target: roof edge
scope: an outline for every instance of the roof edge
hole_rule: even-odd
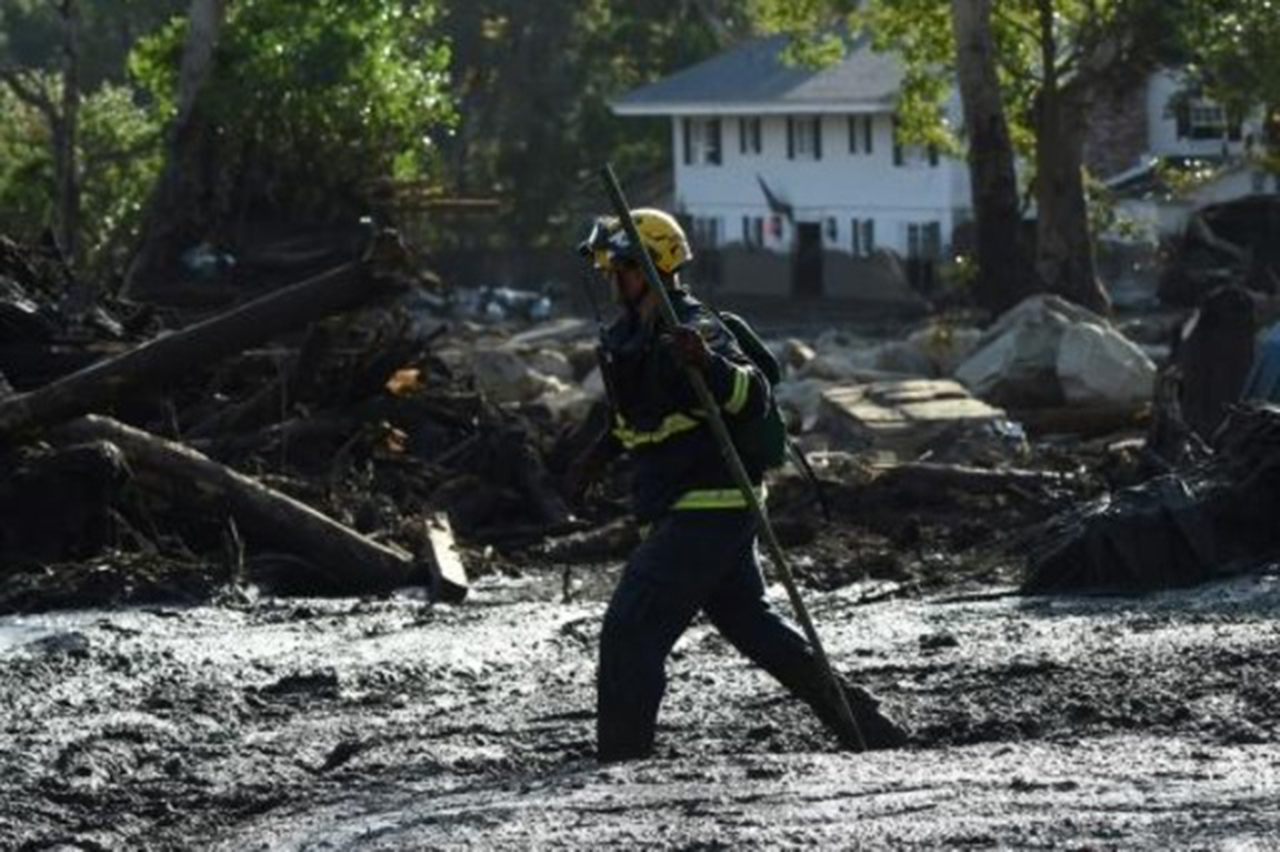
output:
[[[684,102],[633,104],[610,102],[609,107],[615,115],[627,117],[726,115],[735,116],[762,115],[860,114],[893,113],[893,105],[882,101],[841,102],[837,100],[787,103],[769,102],[746,103],[718,102],[695,103]]]

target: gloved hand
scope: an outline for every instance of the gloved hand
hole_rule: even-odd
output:
[[[711,353],[698,329],[685,326],[678,326],[663,334],[663,342],[681,366],[693,368],[704,372],[710,363]]]

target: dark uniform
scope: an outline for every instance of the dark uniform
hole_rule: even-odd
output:
[[[736,488],[681,366],[659,341],[657,321],[648,322],[630,310],[604,332],[600,356],[610,394],[613,450],[633,456],[633,509],[649,531],[627,565],[606,612],[600,644],[598,688],[598,754],[603,761],[647,756],[653,748],[657,712],[665,689],[665,660],[678,638],[701,610],[733,646],[810,704],[835,731],[835,705],[816,657],[804,636],[773,608],[766,596],[756,546],[755,521],[743,495]],[[710,353],[704,377],[731,430],[738,424],[764,415],[771,403],[769,383],[717,317],[684,290],[670,290],[680,324],[699,329]],[[905,739],[901,731],[875,712],[874,702],[860,690],[846,690],[869,747],[898,745]],[[763,472],[744,459],[753,482],[758,488]]]

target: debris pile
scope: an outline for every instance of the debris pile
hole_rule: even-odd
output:
[[[571,506],[559,487],[560,475],[605,420],[604,389],[595,358],[595,323],[550,315],[543,301],[459,298],[423,275],[395,240],[382,236],[355,259],[214,313],[140,311],[127,305],[77,307],[57,295],[71,286],[63,268],[38,253],[0,241],[0,455],[9,475],[0,480],[0,610],[180,597],[202,600],[217,592],[364,593],[425,585],[435,599],[459,599],[467,593],[467,572],[618,559],[639,539],[626,514],[627,461],[616,462],[588,504]],[[1034,296],[983,329],[943,316],[888,340],[840,329],[770,341],[785,374],[774,390],[793,436],[812,464],[811,479],[792,466],[771,474],[769,507],[785,545],[803,548],[796,558],[802,582],[832,587],[871,577],[901,590],[946,576],[976,548],[1005,549],[981,569],[987,579],[1013,580],[1012,553],[1038,537],[1027,589],[1149,582],[1115,542],[1139,516],[1159,525],[1200,510],[1204,464],[1237,470],[1195,438],[1187,389],[1215,382],[1185,371],[1157,382],[1154,354],[1173,327],[1159,318],[1129,324],[1140,345],[1105,319],[1053,296]],[[1171,582],[1201,576],[1217,556],[1198,545],[1178,554]],[[1138,541],[1134,559],[1160,549]],[[1028,532],[1055,518],[1054,534]]]
[[[589,394],[570,382],[576,368],[556,350],[536,354],[525,367],[524,342],[505,334],[500,345],[488,345],[489,329],[422,313],[422,281],[393,237],[380,235],[360,258],[208,317],[171,313],[134,342],[121,323],[105,323],[115,334],[90,338],[52,298],[66,283],[52,277],[37,253],[8,243],[0,244],[0,317],[6,380],[0,406],[0,610],[169,598],[204,599],[212,589],[260,586],[277,592],[359,593],[425,584],[436,597],[457,599],[467,592],[454,530],[474,548],[493,541],[529,540],[575,528],[572,515],[554,487],[544,459],[559,437],[562,424],[591,404]],[[55,359],[74,340],[90,365]]]
[[[1280,495],[1280,409],[1262,404],[1236,407],[1224,425],[1215,455],[1186,471],[1158,476],[1139,486],[1108,494],[1056,517],[1029,556],[1024,591],[1036,593],[1099,589],[1138,591],[1196,584],[1257,568],[1280,557],[1280,533],[1273,520]]]

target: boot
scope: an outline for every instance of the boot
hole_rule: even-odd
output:
[[[863,688],[851,685],[841,679],[841,686],[867,750],[881,750],[899,748],[907,744],[908,738],[906,730],[879,709],[879,701]],[[861,750],[857,738],[841,724],[836,703],[828,688],[823,689],[821,698],[808,701],[826,728],[836,736],[842,749],[856,751]]]

